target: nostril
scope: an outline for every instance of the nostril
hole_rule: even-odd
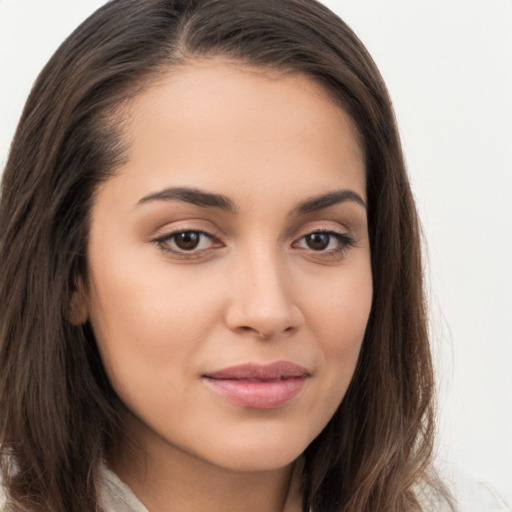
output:
[[[303,320],[300,309],[294,305],[280,308],[275,307],[269,308],[253,308],[245,307],[237,301],[231,304],[226,314],[226,325],[231,331],[248,338],[257,338],[264,340],[291,336],[299,330]]]
[[[274,334],[270,332],[265,333],[256,328],[248,326],[239,326],[239,332],[244,333],[251,334],[263,340],[267,340],[273,338]],[[294,326],[290,326],[284,329],[283,329],[282,333],[291,334],[296,331]]]
[[[240,332],[245,333],[251,334],[259,338],[264,339],[269,339],[273,336],[270,334],[265,334],[256,328],[248,326],[240,326],[239,329]]]

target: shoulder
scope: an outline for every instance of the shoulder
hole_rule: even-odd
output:
[[[122,482],[114,473],[107,468],[103,463],[100,470],[100,477],[101,479],[99,491],[99,498],[102,508],[105,512],[148,512],[147,510],[134,495],[127,485]],[[6,490],[0,479],[0,512],[8,512],[8,500]]]
[[[5,512],[6,508],[6,502],[7,502],[5,490],[3,485],[0,482],[0,512]]]
[[[488,482],[483,479],[476,477],[464,469],[457,465],[448,463],[440,463],[436,467],[439,476],[453,496],[456,507],[456,512],[512,512],[512,509],[506,504],[504,500],[499,494]],[[446,506],[444,507],[434,508],[435,512],[444,512],[450,510]]]
[[[116,474],[111,471],[103,464],[101,468],[101,478],[100,499],[101,505],[106,512],[148,512],[146,508],[136,497],[128,486],[119,479]],[[2,512],[1,507],[0,512]]]

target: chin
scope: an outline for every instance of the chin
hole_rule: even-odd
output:
[[[268,472],[277,471],[291,465],[303,452],[299,450],[295,450],[291,451],[273,447],[272,449],[261,449],[252,451],[244,450],[243,452],[216,458],[210,461],[215,465],[231,471],[244,473],[255,472]]]
[[[312,440],[308,437],[296,436],[292,434],[271,432],[267,435],[261,433],[249,439],[245,436],[237,440],[231,438],[229,443],[217,443],[214,450],[210,449],[208,454],[204,453],[203,457],[216,466],[238,472],[262,472],[279,470],[292,464],[304,451]]]

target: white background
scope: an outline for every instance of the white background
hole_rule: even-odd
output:
[[[512,170],[512,0],[325,0],[359,35],[376,61],[387,83],[394,102],[412,182],[423,222],[427,243],[433,341],[436,347],[441,408],[440,449],[444,457],[458,462],[475,474],[488,479],[512,503],[512,216],[511,212]],[[9,144],[26,97],[37,74],[57,46],[74,27],[96,8],[103,4],[103,0],[0,0],[0,169],[4,166]]]

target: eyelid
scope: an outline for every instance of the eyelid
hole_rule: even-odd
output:
[[[203,233],[213,238],[220,239],[225,237],[216,225],[203,219],[185,218],[162,223],[156,227],[152,231],[146,238],[149,242],[154,241],[157,239],[187,231],[195,231]]]
[[[338,222],[328,221],[322,221],[318,222],[311,222],[301,227],[293,238],[296,240],[303,237],[313,233],[321,232],[328,233],[335,233],[343,236],[352,237],[350,229],[342,224]]]

